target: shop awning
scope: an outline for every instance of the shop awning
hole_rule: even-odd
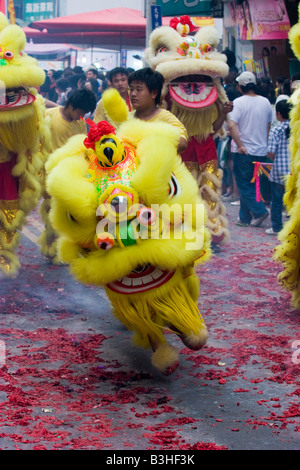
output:
[[[98,11],[61,17],[45,20],[41,20],[33,22],[24,30],[28,38],[33,38],[34,42],[41,43],[47,42],[52,43],[88,44],[94,46],[104,46],[108,48],[141,48],[145,47],[146,35],[146,20],[142,15],[142,11],[126,8],[114,8]],[[163,24],[169,24],[170,18],[163,18]]]
[[[25,52],[30,55],[36,55],[34,56],[53,54],[65,54],[65,55],[69,54],[72,48],[72,46],[65,44],[53,44],[49,43],[45,44],[36,44],[31,41],[27,43],[26,42]]]
[[[46,20],[41,20],[33,22],[29,26],[40,30],[47,29],[48,33],[63,32],[71,33],[72,32],[117,32],[144,33],[146,24],[146,20],[142,15],[141,11],[122,7],[97,11],[54,18]]]
[[[146,18],[144,18],[141,11],[128,8],[115,8],[99,11],[60,17],[32,22],[27,28],[23,28],[27,37],[33,39],[37,43],[59,43],[88,44],[94,46],[104,46],[108,48],[141,48],[145,47],[146,37]],[[162,25],[169,25],[170,21],[170,17],[162,17]]]

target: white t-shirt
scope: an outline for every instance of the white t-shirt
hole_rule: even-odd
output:
[[[268,99],[259,95],[255,96],[243,95],[243,96],[236,98],[233,103],[234,105],[233,110],[228,117],[237,124],[241,140],[250,155],[263,156],[267,155],[268,141],[268,124],[272,122],[272,107]],[[237,147],[234,141],[233,146],[233,152],[237,152]]]

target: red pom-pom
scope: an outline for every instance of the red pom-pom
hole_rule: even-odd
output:
[[[171,27],[176,30],[176,28],[179,22],[179,19],[175,17],[170,20],[170,25],[169,23],[170,27]]]
[[[184,15],[179,18],[179,19],[175,17],[170,20],[170,27],[171,27],[176,30],[179,23],[183,25],[188,25],[189,27],[190,32],[192,32],[196,29],[192,23],[189,16],[188,15]]]
[[[195,28],[194,27],[194,26],[191,21],[190,17],[187,15],[185,15],[180,17],[180,23],[183,24],[188,25],[190,29],[190,32],[193,32]]]
[[[106,121],[100,121],[100,122],[96,124],[94,122],[90,129],[87,135],[87,136],[83,142],[86,148],[91,148],[95,151],[95,142],[100,140],[103,135],[114,134],[115,134],[115,128],[112,126]]]

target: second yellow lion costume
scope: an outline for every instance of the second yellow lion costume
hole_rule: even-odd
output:
[[[45,77],[45,73],[38,65],[36,60],[23,52],[26,44],[26,38],[22,29],[16,25],[10,25],[6,17],[0,12],[0,273],[6,277],[13,277],[17,274],[20,267],[20,263],[17,252],[20,238],[20,231],[26,222],[26,217],[37,204],[41,195],[44,162],[47,156],[46,147],[49,140],[49,129],[45,123],[44,114],[45,109],[43,99],[37,92],[37,88],[43,84]]]
[[[153,351],[152,362],[162,373],[168,374],[174,371],[178,364],[178,354],[175,348],[168,344],[164,334],[164,328],[180,336],[186,346],[196,350],[201,348],[207,340],[207,330],[197,306],[199,291],[199,281],[194,270],[195,263],[207,260],[210,255],[210,236],[206,226],[206,217],[203,203],[199,197],[196,183],[177,154],[179,131],[166,123],[149,123],[133,119],[122,123],[117,131],[104,121],[93,125],[87,137],[82,135],[71,138],[65,146],[53,153],[46,165],[48,174],[47,189],[52,198],[50,217],[53,225],[60,235],[58,243],[58,253],[61,259],[70,266],[71,273],[81,282],[97,285],[104,285],[116,315],[128,329],[133,331],[135,343],[146,348],[151,347]]]
[[[300,86],[293,93],[290,99],[293,106],[290,117],[290,125],[291,131],[290,138],[291,166],[291,174],[287,177],[286,190],[284,197],[284,203],[288,211],[290,217],[279,234],[278,237],[281,243],[275,250],[274,259],[283,264],[283,269],[278,278],[281,285],[286,289],[292,293],[292,304],[294,308],[300,309]],[[294,25],[289,34],[289,38],[291,46],[296,57],[300,60],[300,21],[298,24]],[[299,7],[299,21],[300,19],[300,5]]]
[[[200,28],[194,36],[189,35],[193,26],[188,16],[184,16],[179,19],[173,18],[170,22],[170,26],[162,26],[155,29],[150,35],[149,46],[145,52],[145,59],[153,69],[161,73],[166,78],[162,94],[164,101],[164,106],[172,112],[184,125],[188,134],[188,146],[181,156],[186,165],[196,180],[199,188],[199,192],[206,206],[208,216],[207,225],[211,233],[212,241],[217,244],[225,244],[230,237],[226,215],[226,210],[221,199],[221,192],[223,172],[218,166],[216,146],[214,140],[215,132],[213,128],[214,122],[219,118],[227,97],[220,80],[228,75],[229,68],[226,62],[226,56],[216,51],[219,40],[217,31],[214,27],[208,26]],[[218,132],[224,134],[222,127]]]

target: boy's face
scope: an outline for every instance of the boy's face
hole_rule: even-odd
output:
[[[90,82],[88,81],[87,80],[84,84],[84,87],[89,90],[92,91],[92,86]]]
[[[123,74],[119,73],[115,75],[114,74],[111,81],[112,85],[121,95],[127,93],[128,89],[128,78],[126,74]]]
[[[90,70],[91,71],[87,71],[86,74],[85,73],[87,79],[93,78],[97,78],[97,77],[94,73],[94,72]]]
[[[132,81],[130,85],[130,100],[133,107],[137,110],[141,109],[145,109],[155,106],[155,99],[157,95],[157,90],[150,92],[148,88],[144,82],[136,81]]]
[[[80,120],[81,116],[83,118],[87,112],[80,108],[78,108],[74,109],[71,105],[70,114],[70,115],[73,121],[75,121]]]

